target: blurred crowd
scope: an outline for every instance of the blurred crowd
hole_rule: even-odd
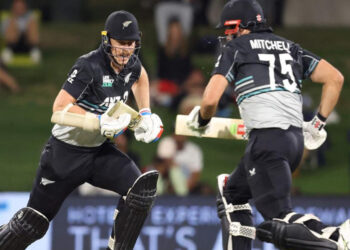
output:
[[[12,93],[18,93],[21,89],[15,78],[8,71],[7,66],[19,64],[21,66],[23,62],[28,65],[38,64],[41,60],[41,52],[39,48],[39,14],[28,7],[26,0],[13,0],[11,3],[10,9],[0,10],[0,31],[1,35],[0,40],[0,85],[7,87]]]

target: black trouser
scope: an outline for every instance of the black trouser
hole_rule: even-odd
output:
[[[291,197],[291,185],[292,179],[291,174],[297,167],[301,159],[304,146],[302,128],[291,127],[286,130],[277,128],[259,129],[255,129],[251,131],[249,140],[243,158],[235,171],[230,176],[225,188],[224,193],[227,201],[233,204],[246,204],[248,200],[253,199],[255,206],[265,219],[269,219],[278,217],[292,210]]]
[[[68,144],[51,137],[43,149],[35,182],[29,199],[28,206],[33,208],[42,213],[50,220],[55,216],[66,197],[78,186],[86,182],[98,187],[113,191],[121,195],[125,195],[134,182],[141,174],[138,168],[128,156],[118,150],[114,144],[107,142],[98,147],[79,147]]]

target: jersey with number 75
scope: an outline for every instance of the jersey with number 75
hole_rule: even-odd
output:
[[[302,81],[310,76],[320,60],[320,58],[296,44],[271,32],[266,31],[262,32],[256,32],[241,36],[228,42],[222,49],[221,53],[218,58],[212,74],[222,74],[233,86],[236,101],[239,106],[242,119],[248,129],[276,127],[286,129],[291,125],[298,127],[302,127],[302,104],[301,91]]]

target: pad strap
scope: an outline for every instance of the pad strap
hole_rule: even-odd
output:
[[[330,239],[331,235],[339,228],[336,227],[327,227],[323,229],[322,232],[322,238]]]
[[[282,221],[286,223],[293,223],[304,224],[304,222],[306,222],[310,220],[315,220],[320,221],[320,219],[314,215],[312,214],[306,214],[302,216],[296,220],[292,222],[290,222],[290,220],[293,216],[297,214],[298,213],[292,212],[288,214],[282,219],[276,218],[275,218],[272,220]]]
[[[239,205],[234,205],[230,203],[231,204],[228,204],[226,208],[226,212],[231,213],[237,211],[247,210],[252,211],[251,207],[248,203]]]
[[[108,247],[109,249],[114,250],[115,240],[114,238],[110,237],[108,243]]]
[[[69,103],[61,112],[60,114],[59,123],[63,123],[65,120],[65,115],[68,111],[73,105],[73,103]]]
[[[311,220],[315,220],[320,221],[320,219],[314,215],[312,214],[305,214],[305,215],[296,220],[294,223],[304,224],[304,222]]]
[[[231,222],[230,224],[229,233],[233,236],[241,236],[246,237],[251,239],[255,239],[256,234],[256,230],[254,227],[246,226],[241,225],[239,222]]]

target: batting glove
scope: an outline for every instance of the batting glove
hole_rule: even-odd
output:
[[[206,132],[209,128],[208,124],[210,120],[205,120],[201,119],[200,114],[200,106],[195,106],[189,114],[188,116],[187,125],[190,129],[194,131],[197,137],[201,137],[202,134]]]
[[[131,120],[131,115],[127,113],[121,114],[118,118],[114,118],[108,115],[108,113],[109,109],[103,114],[98,116],[98,118],[99,116],[101,136],[102,135],[108,138],[114,138],[123,133],[127,128]]]
[[[313,150],[318,148],[323,144],[327,137],[327,133],[324,127],[326,124],[326,122],[321,120],[319,116],[317,114],[311,121],[307,122],[303,122],[303,128],[304,142],[305,148],[310,149],[308,150]]]
[[[157,114],[151,113],[150,109],[144,108],[146,109],[141,109],[139,113],[142,117],[141,121],[137,128],[135,128],[134,134],[137,141],[141,141],[147,143],[158,141],[161,136],[163,132],[163,124],[160,118]]]

